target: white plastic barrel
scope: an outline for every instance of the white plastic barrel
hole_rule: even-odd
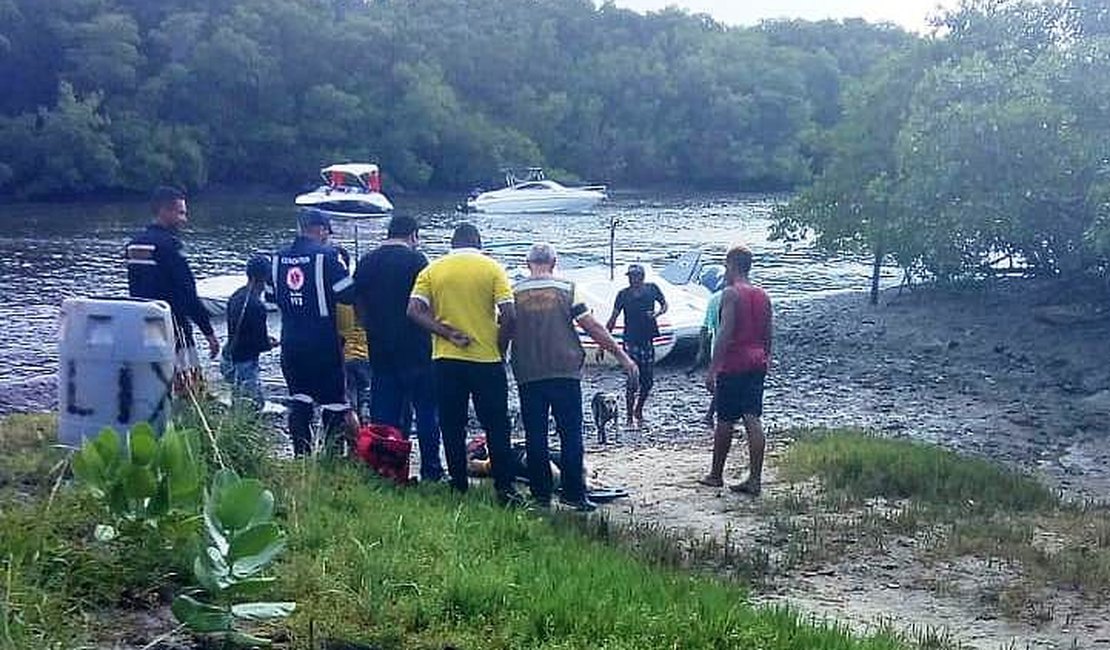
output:
[[[79,447],[85,438],[96,435],[105,427],[112,427],[121,432],[138,422],[148,421],[159,433],[163,430],[170,407],[175,354],[172,318],[168,304],[162,301],[102,298],[76,298],[63,301],[59,347],[59,441],[66,446]]]

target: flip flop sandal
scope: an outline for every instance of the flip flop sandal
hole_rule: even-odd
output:
[[[588,490],[587,493],[589,500],[599,503],[609,502],[619,498],[626,498],[630,496],[629,490],[619,487],[603,486],[599,486]]]

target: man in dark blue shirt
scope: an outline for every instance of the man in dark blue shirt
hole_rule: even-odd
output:
[[[341,436],[349,408],[346,397],[342,349],[335,316],[337,302],[351,303],[353,280],[342,265],[336,249],[326,244],[331,228],[328,214],[308,207],[299,214],[300,232],[292,244],[276,253],[272,265],[274,296],[282,315],[281,359],[283,374],[292,399],[289,410],[289,428],[295,455],[302,456],[312,451],[311,424],[314,404],[321,405],[325,444],[330,451],[342,446]]]
[[[628,382],[626,389],[627,423],[643,426],[643,409],[653,384],[653,375],[655,356],[653,339],[659,335],[657,318],[668,310],[668,303],[658,286],[645,280],[645,268],[639,264],[630,264],[627,273],[629,286],[619,291],[615,299],[614,306],[607,324],[607,330],[613,332],[618,316],[623,312],[624,316],[623,347],[639,369],[639,382]],[[657,302],[660,307],[656,310]]]
[[[406,312],[415,279],[428,262],[423,254],[415,250],[418,240],[418,224],[411,216],[397,215],[390,220],[386,242],[360,259],[355,276],[356,309],[366,332],[373,375],[372,380],[371,421],[403,429],[407,409],[415,409],[421,461],[420,475],[422,481],[438,481],[444,476],[440,455],[440,432],[437,418],[431,352],[431,335],[409,319]]]
[[[125,255],[127,261],[129,292],[132,297],[166,301],[170,306],[175,327],[177,358],[175,366],[174,389],[179,393],[199,384],[202,379],[192,333],[192,324],[196,324],[206,338],[211,359],[219,354],[220,344],[211,324],[209,314],[197,296],[195,279],[183,252],[183,245],[177,233],[188,223],[188,210],[185,193],[173,187],[159,187],[152,194],[151,205],[155,221],[128,243]]]
[[[268,334],[266,308],[262,301],[262,295],[272,276],[272,266],[269,257],[257,255],[248,260],[246,271],[248,284],[236,291],[228,301],[227,314],[227,342],[224,352],[224,362],[221,367],[225,380],[232,385],[234,396],[249,398],[257,408],[262,408],[264,401],[259,372],[259,355],[276,347],[277,341]]]

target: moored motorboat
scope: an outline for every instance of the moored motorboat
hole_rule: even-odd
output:
[[[676,284],[667,279],[675,264],[682,264],[688,257],[684,256],[658,274],[649,264],[644,264],[646,271],[645,281],[655,283],[661,290],[668,303],[668,311],[658,318],[659,334],[653,341],[657,361],[664,359],[678,348],[697,341],[703,321],[709,293],[692,274],[685,283]],[[624,274],[614,274],[608,265],[595,265],[567,268],[561,265],[556,273],[574,283],[594,316],[603,323],[609,319],[617,293],[628,285]],[[210,313],[216,316],[226,316],[226,306],[231,294],[246,282],[241,274],[230,274],[203,279],[197,282],[198,296]],[[614,361],[610,356],[599,354],[598,346],[584,331],[579,330],[578,334],[586,351],[588,363],[608,363]],[[514,283],[528,275],[527,268],[510,269],[510,278]],[[618,317],[613,333],[618,342],[623,338],[623,317]]]
[[[582,187],[568,187],[546,178],[541,168],[531,168],[523,179],[518,179],[513,172],[506,172],[506,187],[497,190],[473,193],[466,201],[465,211],[496,214],[557,213],[572,213],[589,211],[608,196],[606,185],[594,185]]]
[[[337,216],[352,218],[368,218],[388,216],[392,213],[394,206],[387,196],[382,193],[380,169],[376,164],[364,163],[344,163],[329,166],[322,169],[320,173],[325,183],[310,192],[298,195],[295,199],[295,204],[304,207],[313,207]]]

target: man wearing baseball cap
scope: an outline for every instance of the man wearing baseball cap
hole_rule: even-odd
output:
[[[223,350],[221,370],[225,380],[232,386],[233,398],[248,398],[257,409],[265,403],[259,373],[259,355],[277,346],[277,340],[267,332],[266,310],[262,300],[262,295],[271,278],[272,266],[270,258],[263,255],[254,255],[248,261],[246,268],[248,283],[235,292],[228,301],[227,318],[227,343]]]
[[[645,268],[639,264],[630,264],[627,271],[629,286],[619,291],[606,327],[610,332],[614,330],[618,316],[624,314],[623,348],[639,368],[639,378],[637,382],[628,381],[626,389],[627,424],[643,426],[643,408],[654,382],[653,371],[655,356],[653,339],[660,334],[656,319],[668,310],[666,299],[657,285],[645,281]]]
[[[342,447],[341,433],[344,429],[349,406],[346,397],[342,350],[336,322],[336,306],[338,302],[351,303],[353,299],[353,281],[341,263],[336,249],[326,244],[331,228],[330,216],[319,210],[308,207],[299,213],[300,232],[291,245],[277,252],[272,263],[272,279],[275,301],[282,313],[282,371],[292,400],[288,412],[288,425],[296,457],[311,453],[313,443],[310,428],[316,404],[320,405],[325,444],[331,450]]]

